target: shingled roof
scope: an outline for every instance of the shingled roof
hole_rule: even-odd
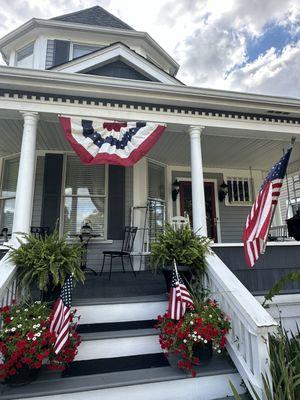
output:
[[[99,6],[96,6],[79,11],[51,18],[53,20],[63,21],[68,22],[84,24],[89,25],[94,25],[104,27],[123,29],[130,30],[134,30],[134,29],[107,11],[103,8]]]

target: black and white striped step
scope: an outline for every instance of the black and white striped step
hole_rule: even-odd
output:
[[[241,394],[245,391],[241,385],[241,379],[232,363],[228,357],[215,357],[211,363],[200,369],[196,378],[190,378],[183,372],[166,365],[166,361],[162,354],[152,354],[110,359],[104,359],[89,361],[76,361],[72,363],[64,378],[60,378],[58,374],[44,371],[38,379],[30,385],[18,388],[3,388],[0,400],[26,399],[31,400],[97,400],[101,398],[107,400],[152,400],[156,398],[160,400],[168,400],[172,399],[181,400],[216,400],[232,394],[228,383],[230,379]]]
[[[161,352],[157,332],[154,328],[155,320],[147,320],[145,321],[130,321],[114,323],[83,324],[78,326],[78,331],[81,335],[83,340],[78,350],[78,354],[76,357],[76,361],[84,360],[103,359],[131,356],[135,355],[157,353]]]

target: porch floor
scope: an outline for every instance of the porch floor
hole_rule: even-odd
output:
[[[164,278],[162,274],[155,274],[150,271],[142,271],[136,273],[136,278],[132,272],[113,272],[110,281],[109,278],[109,273],[103,273],[100,277],[99,275],[95,276],[91,273],[87,273],[85,283],[76,285],[73,291],[73,299],[75,304],[88,302],[90,304],[93,302],[101,303],[102,302],[117,302],[121,299],[133,300],[138,297],[146,297],[150,302],[153,298],[157,299],[161,297],[163,301],[166,300],[166,290]]]

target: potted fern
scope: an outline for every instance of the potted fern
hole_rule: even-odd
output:
[[[206,266],[206,257],[210,251],[210,239],[206,237],[196,235],[189,226],[183,226],[179,229],[174,229],[171,225],[167,224],[164,231],[158,235],[155,241],[151,246],[151,264],[154,269],[162,271],[166,280],[167,292],[169,292],[171,284],[173,267],[173,260],[175,259],[180,273],[187,281],[191,280],[192,276],[200,276],[204,273]]]
[[[40,239],[31,234],[24,234],[24,240],[19,239],[20,247],[16,249],[12,247],[9,256],[18,268],[18,273],[21,285],[25,288],[35,284],[41,292],[43,301],[54,301],[59,295],[62,287],[67,276],[72,275],[74,282],[84,282],[85,277],[83,272],[80,267],[81,247],[78,243],[70,245],[67,241],[66,237],[59,237],[57,230],[55,232]]]

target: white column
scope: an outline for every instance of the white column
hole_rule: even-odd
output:
[[[15,206],[13,225],[13,230],[12,240],[14,243],[18,232],[29,233],[30,229],[32,213],[32,208],[34,188],[35,176],[36,140],[38,116],[38,113],[34,112],[21,112],[24,118],[23,133],[20,158],[18,177],[17,184]]]
[[[196,234],[207,236],[206,214],[205,205],[204,185],[203,176],[202,154],[201,149],[201,133],[205,127],[197,126],[190,126],[189,131],[190,136],[191,156],[191,167],[192,189],[192,199],[193,221],[193,229]]]

